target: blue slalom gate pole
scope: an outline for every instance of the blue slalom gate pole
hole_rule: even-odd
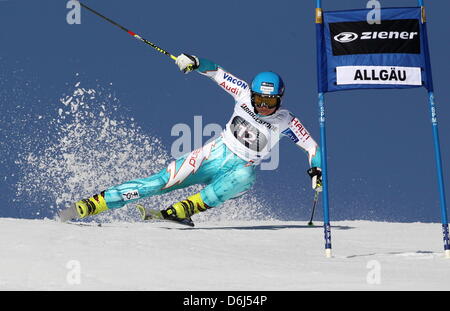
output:
[[[325,250],[326,257],[332,257],[331,234],[331,229],[329,213],[328,181],[327,160],[326,128],[325,108],[324,93],[319,91],[318,96],[320,131],[321,158],[322,180],[322,200],[323,210],[324,228]],[[321,0],[317,0],[316,5],[316,31],[321,32],[323,31],[322,9]],[[318,67],[322,67],[322,62],[319,58],[321,47],[321,42],[317,42],[318,60]]]
[[[320,127],[321,149],[322,175],[322,185],[323,191],[322,195],[323,211],[324,227],[325,249],[325,253],[328,258],[332,256],[331,248],[332,250],[331,241],[331,228],[329,214],[328,182],[327,159],[326,127],[324,97],[324,93],[319,93],[318,96],[319,111],[320,117]]]
[[[445,192],[442,163],[440,147],[439,134],[438,129],[437,116],[433,92],[429,92],[429,103],[432,125],[435,158],[437,173],[440,201],[441,217],[443,234],[444,248],[445,257],[450,259],[449,227],[448,223]]]
[[[430,56],[429,54],[428,45],[425,45],[426,52],[426,63],[427,71],[429,76],[428,99],[431,119],[434,149],[438,183],[439,197],[443,235],[444,249],[445,258],[450,258],[449,230],[447,212],[445,191],[440,144],[438,126],[436,107],[434,96],[433,88]],[[418,0],[418,4],[422,9],[422,22],[424,30],[425,41],[428,42],[426,26],[426,22],[424,2],[423,0]]]

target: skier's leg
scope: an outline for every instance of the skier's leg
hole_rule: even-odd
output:
[[[102,192],[89,198],[75,202],[75,206],[80,218],[98,214],[109,209],[121,208],[127,204],[142,198],[174,190],[176,188],[167,189],[164,192],[163,188],[167,181],[167,170],[165,169],[147,178],[131,180],[119,185],[113,186]]]
[[[218,143],[213,142],[203,147],[195,150],[185,155],[174,161],[166,168],[153,175],[146,178],[132,180],[116,186],[111,187],[101,193],[87,199],[81,200],[75,203],[75,208],[80,218],[100,213],[108,209],[120,208],[139,199],[162,194],[178,189],[190,186],[190,185],[209,182],[217,171],[218,163],[222,162],[221,158],[223,145]]]
[[[230,170],[217,178],[200,192],[201,195],[204,199],[205,204],[211,207],[216,207],[222,204],[226,201],[237,197],[249,190],[253,185],[255,181],[255,166],[251,165],[252,166],[240,166]]]
[[[190,217],[195,214],[220,205],[226,201],[241,195],[252,187],[255,180],[255,166],[246,166],[244,161],[238,159],[239,163],[227,170],[222,170],[211,183],[198,193],[170,206],[169,208],[165,209],[162,213],[165,218],[175,217],[183,219]]]

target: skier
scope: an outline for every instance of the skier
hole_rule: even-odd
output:
[[[195,71],[210,78],[233,97],[235,101],[234,113],[219,138],[173,161],[168,167],[149,177],[130,181],[110,188],[92,197],[78,201],[70,208],[59,214],[62,221],[79,219],[98,214],[109,209],[116,209],[145,197],[162,194],[196,184],[207,184],[201,191],[160,211],[155,209],[148,218],[157,218],[176,221],[193,226],[192,215],[220,205],[230,199],[236,198],[251,188],[255,180],[255,167],[270,155],[271,150],[282,136],[288,136],[307,153],[310,168],[307,172],[312,179],[312,188],[316,191],[321,191],[321,160],[319,147],[299,120],[287,110],[281,108],[281,101],[284,91],[284,84],[280,76],[273,72],[262,72],[255,76],[250,85],[209,60],[186,54],[182,54],[177,57],[176,64],[185,73]],[[145,209],[140,211],[145,215]]]

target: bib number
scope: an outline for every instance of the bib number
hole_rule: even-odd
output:
[[[231,123],[231,130],[235,138],[246,147],[254,151],[260,152],[267,144],[268,141],[265,135],[262,133],[255,127],[247,121],[240,116],[236,116]]]

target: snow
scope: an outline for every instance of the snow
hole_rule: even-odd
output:
[[[314,227],[307,226],[306,222],[290,221],[199,221],[194,229],[170,223],[117,222],[105,223],[100,227],[91,222],[83,226],[61,223],[48,219],[35,220],[0,218],[1,253],[0,260],[0,290],[226,290],[274,290],[278,291],[305,290],[450,290],[450,259],[444,258],[440,224],[430,223],[397,223],[358,221],[341,221],[332,223],[333,258],[326,258],[324,252],[323,229],[318,222]]]

